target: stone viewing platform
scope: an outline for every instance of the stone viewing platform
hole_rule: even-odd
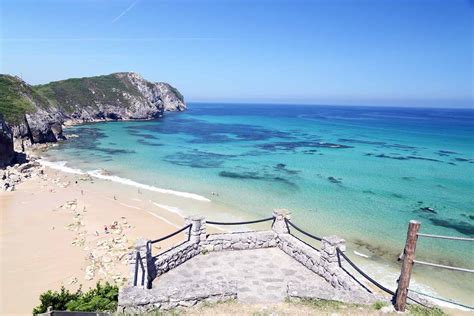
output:
[[[244,303],[273,303],[282,302],[288,299],[316,299],[335,300],[350,303],[370,304],[376,301],[389,299],[371,291],[342,265],[344,258],[338,254],[345,249],[345,241],[337,236],[321,237],[310,236],[321,241],[320,250],[304,242],[290,233],[290,226],[289,215],[282,212],[275,212],[271,218],[253,222],[269,221],[272,230],[206,234],[206,219],[202,217],[191,217],[187,219],[187,225],[175,233],[155,241],[140,241],[130,259],[132,275],[130,286],[122,289],[119,295],[119,311],[127,313],[137,313],[161,309],[166,310],[178,307],[189,307],[204,301],[213,302],[235,299]],[[183,231],[187,233],[187,241],[158,255],[153,257],[151,245]],[[226,224],[228,223],[207,222],[211,224]]]

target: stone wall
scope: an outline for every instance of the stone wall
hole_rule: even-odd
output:
[[[222,282],[214,283],[210,282],[201,284],[193,288],[185,287],[179,287],[179,285],[168,287],[159,287],[147,290],[137,287],[128,287],[121,290],[119,294],[119,306],[117,312],[127,314],[141,314],[158,310],[167,310],[179,307],[190,307],[203,302],[213,303],[221,301],[233,300],[237,298],[237,287],[235,283],[231,282]]]
[[[139,269],[138,280],[148,280],[126,289],[119,296],[119,304],[124,311],[136,313],[156,309],[166,309],[181,306],[191,306],[202,300],[214,299],[218,300],[235,298],[236,294],[230,290],[231,285],[211,285],[209,292],[205,289],[193,289],[190,293],[181,291],[177,288],[166,295],[162,293],[157,289],[151,289],[153,280],[157,277],[176,267],[202,252],[242,250],[277,247],[310,270],[324,278],[333,288],[341,293],[341,299],[348,299],[359,295],[363,299],[367,294],[363,287],[354,280],[339,264],[344,259],[338,256],[337,248],[345,252],[345,241],[337,236],[322,237],[321,250],[315,248],[290,234],[286,220],[290,220],[290,215],[280,212],[275,212],[271,230],[260,231],[206,234],[206,223],[204,217],[191,217],[186,219],[186,224],[192,224],[187,241],[155,257],[152,256],[150,247],[146,247],[146,241],[140,241],[131,257],[132,279],[134,275],[135,268],[134,259],[137,253],[143,258],[142,263],[145,267],[142,274]],[[312,290],[308,288],[298,289],[289,289],[288,298],[304,298],[311,295]]]
[[[151,249],[146,248],[146,241],[140,241],[137,245],[136,251],[140,252],[140,257],[143,258],[142,264],[145,268],[145,277],[141,275],[142,266],[140,266],[138,280],[147,280],[145,285],[138,281],[138,286],[144,286],[150,288],[153,280],[157,277],[176,267],[202,252],[223,251],[254,249],[273,247],[277,247],[314,272],[322,277],[334,287],[344,290],[353,290],[360,287],[347,272],[339,266],[339,261],[344,259],[338,256],[336,247],[345,252],[345,241],[337,236],[322,237],[321,250],[316,249],[291,235],[285,220],[290,220],[290,215],[280,212],[273,212],[274,220],[271,231],[259,231],[206,234],[206,222],[204,217],[190,217],[186,219],[186,224],[192,224],[187,241],[155,257],[151,253]],[[133,275],[135,268],[136,254],[132,254],[130,261]]]
[[[186,226],[191,224],[191,229],[185,231],[186,237],[186,241],[158,255],[153,256],[152,251],[152,246],[148,240],[138,240],[136,244],[135,249],[129,256],[129,264],[131,273],[131,277],[128,283],[132,286],[145,287],[149,289],[152,287],[152,283],[155,278],[185,262],[201,252],[200,243],[201,238],[205,238],[205,231],[204,218],[200,217],[188,217],[186,220]],[[137,268],[137,262],[140,266]],[[137,277],[134,276],[137,271]]]
[[[200,245],[201,238],[205,238],[205,232],[204,217],[188,217],[186,220],[186,225],[192,224],[190,231],[186,231],[188,241],[161,254],[153,258],[152,259],[152,265],[153,269],[150,273],[152,280],[162,274],[176,267],[199,254],[201,250]]]
[[[199,244],[194,242],[188,241],[164,253],[157,256],[153,263],[156,270],[155,274],[153,275],[153,279],[185,262],[200,253]]]
[[[208,235],[206,239],[201,242],[202,251],[207,252],[213,251],[234,250],[257,249],[261,248],[276,247],[277,243],[277,234],[272,231],[254,231],[250,232],[244,232],[213,234]]]
[[[321,276],[334,287],[346,290],[352,290],[359,287],[355,282],[339,265],[336,247],[338,247],[342,250],[345,250],[344,240],[339,238],[336,236],[324,237],[321,243],[323,248],[319,251],[289,234],[278,234],[279,241],[278,246],[279,248],[312,271]]]

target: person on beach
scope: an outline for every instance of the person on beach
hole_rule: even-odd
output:
[[[118,222],[116,221],[114,221],[111,227],[111,229],[116,229],[118,225]]]

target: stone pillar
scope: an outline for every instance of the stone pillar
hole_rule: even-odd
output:
[[[321,265],[323,268],[322,275],[333,287],[337,288],[347,286],[349,285],[341,285],[341,283],[344,284],[344,276],[340,274],[339,259],[342,263],[343,257],[338,255],[336,248],[339,248],[343,253],[346,249],[345,240],[337,236],[333,235],[324,237],[323,237],[321,242],[322,246],[321,251]]]
[[[325,260],[329,263],[338,262],[338,257],[337,253],[336,248],[338,248],[343,252],[345,252],[346,248],[345,240],[337,236],[333,235],[329,236],[327,236],[322,238],[321,244],[322,244],[321,258]],[[343,260],[342,256],[341,258],[340,257],[341,261]]]
[[[290,212],[286,210],[274,210],[273,213],[274,221],[272,227],[272,229],[275,233],[280,234],[288,234],[289,232],[288,226],[286,223],[285,219],[290,220],[291,216]]]
[[[190,234],[189,237],[189,241],[193,242],[194,243],[199,244],[202,239],[203,241],[206,237],[206,232],[205,217],[199,216],[190,216],[185,218],[185,223],[186,225],[190,224],[192,225],[190,231],[186,231],[186,234]]]
[[[148,240],[140,239],[136,242],[134,251],[131,253],[129,261],[131,270],[131,277],[130,281],[132,286],[151,288],[151,282],[153,279],[149,280],[153,275],[153,268],[151,250],[147,246]]]

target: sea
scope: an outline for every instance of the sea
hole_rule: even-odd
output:
[[[180,113],[165,113],[165,117],[149,121],[119,121],[84,124],[66,129],[69,139],[48,151],[44,158],[45,164],[73,172],[83,172],[140,189],[154,191],[162,197],[161,206],[184,215],[204,213],[209,219],[219,220],[256,219],[270,216],[275,209],[285,209],[291,212],[292,220],[297,226],[317,236],[338,235],[347,240],[347,254],[361,264],[369,275],[376,277],[389,288],[395,288],[400,266],[397,259],[403,249],[409,220],[421,221],[421,233],[474,238],[474,109],[438,109],[397,107],[264,104],[188,103],[188,110]],[[474,306],[473,273],[457,272],[415,265],[414,289]],[[474,269],[474,242],[420,238],[417,245],[417,260]],[[175,199],[172,206],[166,199],[167,194]]]

